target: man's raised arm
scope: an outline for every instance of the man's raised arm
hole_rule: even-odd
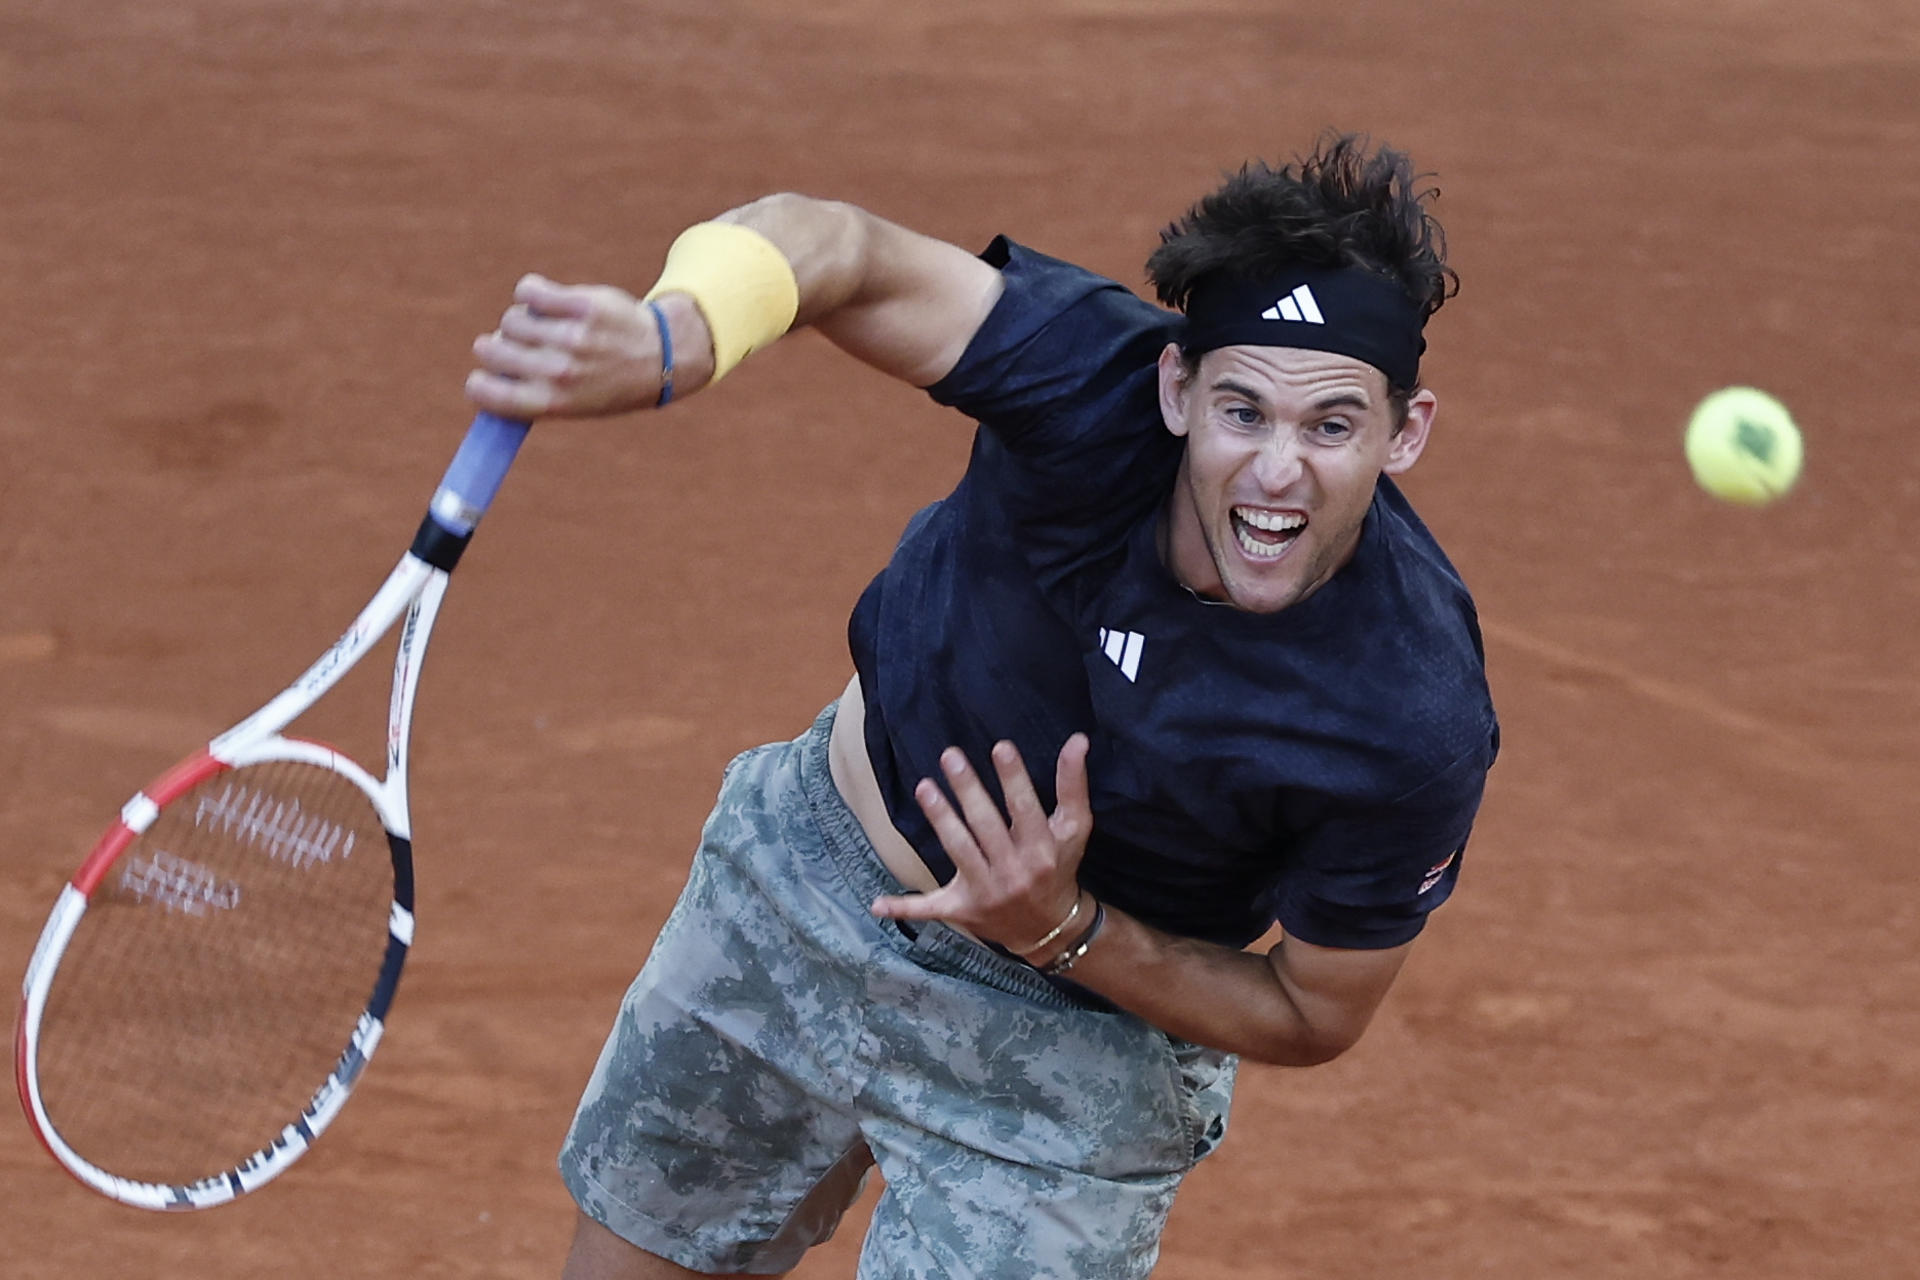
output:
[[[812,325],[847,352],[882,371],[919,386],[931,385],[952,368],[1000,295],[1001,277],[993,268],[953,245],[913,232],[847,204],[785,194],[766,197],[687,230],[672,247],[660,279],[644,300],[609,285],[562,285],[535,274],[521,279],[497,329],[474,340],[477,367],[467,380],[467,396],[481,408],[513,418],[604,415],[660,405],[693,393],[793,327]]]

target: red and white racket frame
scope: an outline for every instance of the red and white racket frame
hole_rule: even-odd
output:
[[[411,548],[343,635],[296,681],[253,714],[136,792],[63,888],[36,944],[24,977],[15,1038],[16,1083],[29,1124],[51,1155],[82,1184],[123,1204],[155,1210],[201,1209],[223,1204],[267,1184],[298,1159],[338,1114],[380,1042],[414,932],[414,891],[407,772],[413,710],[424,651],[454,566],[528,431],[527,425],[482,414],[476,419],[438,490]],[[235,1166],[184,1186],[138,1181],[102,1169],[73,1150],[48,1117],[38,1078],[38,1033],[57,968],[95,893],[121,856],[170,804],[224,771],[272,761],[292,761],[329,770],[350,781],[368,798],[386,831],[395,875],[386,950],[371,996],[332,1071],[301,1110],[269,1143]],[[388,632],[401,620],[389,705],[385,777],[376,779],[355,761],[323,743],[281,732],[326,693]]]

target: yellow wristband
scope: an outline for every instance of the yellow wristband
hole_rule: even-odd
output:
[[[645,296],[648,301],[670,291],[690,294],[701,312],[711,334],[715,360],[712,381],[717,381],[752,352],[772,343],[787,332],[797,315],[799,299],[796,277],[785,255],[761,233],[735,223],[702,222],[686,229],[670,247],[661,276]]]

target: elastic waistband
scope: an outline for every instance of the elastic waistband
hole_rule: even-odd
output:
[[[838,702],[825,707],[812,726],[798,741],[798,772],[804,796],[826,852],[850,890],[855,906],[862,911],[877,897],[906,891],[882,861],[867,835],[833,782],[829,757],[829,742]],[[980,984],[1051,1007],[1112,1012],[1112,1004],[1080,987],[1058,984],[1023,962],[980,944],[941,922],[913,922],[911,934],[884,928],[880,932],[894,945],[924,967]]]

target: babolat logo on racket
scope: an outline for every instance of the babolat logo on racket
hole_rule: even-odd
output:
[[[239,884],[221,880],[211,869],[157,848],[148,856],[132,856],[120,872],[119,883],[122,890],[141,903],[151,902],[168,912],[204,917],[211,911],[227,911],[239,906],[241,892]]]
[[[231,782],[216,796],[203,796],[197,802],[193,823],[263,849],[268,856],[299,868],[350,856],[355,840],[354,833],[336,822],[304,813],[297,799],[280,800]]]

